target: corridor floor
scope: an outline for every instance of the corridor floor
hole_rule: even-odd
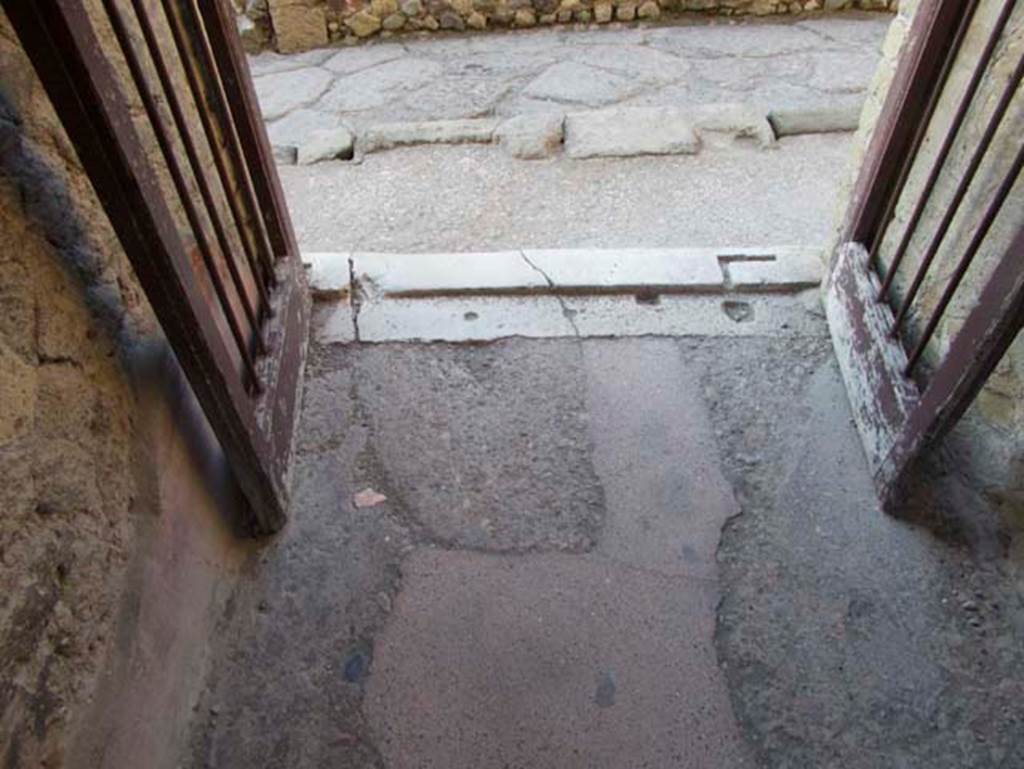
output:
[[[193,720],[185,769],[735,769],[762,767],[825,769],[1024,767],[1024,609],[1010,561],[947,528],[885,515],[879,510],[814,290],[809,301],[775,292],[756,297],[757,318],[733,317],[674,336],[585,336],[577,327],[582,298],[556,299],[572,330],[554,338],[513,337],[468,343],[324,343],[325,307],[314,311],[289,523],[279,536],[258,545],[221,621],[209,676]],[[411,147],[370,155],[360,164],[337,162],[280,169],[303,250],[427,252],[538,248],[823,244],[849,151],[849,134],[786,137],[767,150],[740,141],[689,157],[517,160],[489,146]],[[513,113],[546,107],[534,83],[570,53],[609,82],[628,80],[607,69],[643,59],[643,88],[625,88],[612,105],[773,97],[827,105],[861,100],[879,50],[885,19],[865,17],[800,24],[583,31],[383,44],[293,59],[264,56],[256,69],[258,87],[313,78],[316,104],[295,102],[272,117],[279,133],[288,114],[324,105],[355,122]],[[611,33],[623,51],[603,62],[593,57]],[[530,314],[528,297],[503,297],[513,313]],[[721,316],[729,296],[695,298]],[[639,308],[629,294],[617,298],[617,318]],[[554,85],[587,87],[561,76]],[[465,92],[481,104],[446,97]]]
[[[292,520],[282,534],[259,549],[222,622],[214,665],[194,725],[189,767],[362,767],[464,769],[499,767],[1010,767],[1024,764],[1020,706],[1024,699],[1024,612],[999,561],[977,561],[969,549],[878,511],[822,320],[815,331],[794,336],[506,340],[477,345],[381,344],[314,346],[306,381]]]

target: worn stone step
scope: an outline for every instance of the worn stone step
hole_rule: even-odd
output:
[[[764,149],[775,144],[777,136],[855,130],[859,112],[856,106],[813,109],[778,109],[770,111],[745,104],[724,102],[678,107],[623,107],[574,111],[564,114],[560,111],[522,114],[505,119],[475,118],[378,123],[357,128],[343,123],[339,115],[301,109],[270,125],[269,133],[277,160],[284,165],[353,157],[353,143],[356,157],[396,148],[422,145],[499,144],[512,156],[529,159],[549,157],[564,149],[566,156],[573,159],[654,155],[690,155],[698,153],[704,144],[722,137],[730,139],[751,139]]]
[[[729,290],[743,291],[790,292],[817,286],[823,273],[820,248],[786,246],[782,247],[706,248],[549,249],[534,249],[479,253],[398,254],[353,252],[304,254],[304,258],[311,266],[310,281],[315,297],[334,298],[346,296],[353,278],[365,297],[378,298],[537,294],[694,293],[720,293]]]

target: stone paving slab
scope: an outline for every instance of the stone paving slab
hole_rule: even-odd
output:
[[[623,75],[601,69],[596,69],[577,62],[569,61],[555,64],[529,83],[522,92],[524,96],[533,99],[564,104],[597,107],[617,102],[642,90],[641,84],[634,80]]]
[[[402,563],[403,584],[390,621],[376,640],[373,671],[363,706],[383,759],[390,769],[475,769],[479,767],[530,767],[534,769],[657,767],[692,769],[752,766],[734,719],[713,648],[715,594],[712,586],[629,567],[599,556],[531,555],[516,558],[461,552],[421,549]]]
[[[491,143],[499,123],[498,120],[486,118],[379,124],[368,126],[360,136],[358,144],[360,152],[365,153],[379,151],[400,146],[409,146],[421,144],[442,144]]]
[[[788,136],[812,133],[837,132],[848,132],[857,130],[860,120],[860,107],[855,104],[840,104],[833,106],[804,108],[796,107],[775,109],[767,116],[776,137]]]
[[[467,548],[493,553],[530,552],[582,553],[593,549],[604,519],[603,490],[591,463],[588,424],[584,414],[586,385],[577,350],[566,350],[556,342],[539,342],[501,350],[485,347],[448,345],[425,349],[410,345],[399,351],[378,345],[353,351],[361,360],[360,414],[376,440],[376,462],[388,471],[383,491],[426,545]]]
[[[275,151],[280,152],[284,150],[296,150],[308,141],[315,132],[319,130],[336,128],[342,124],[341,116],[333,113],[305,108],[300,108],[291,111],[280,119],[275,121],[268,126],[268,136]]]
[[[631,157],[643,155],[692,155],[700,150],[700,139],[686,113],[676,109],[651,107],[643,108],[631,108],[571,113],[565,119],[565,148],[567,156],[577,159],[601,157]]]
[[[291,56],[266,53],[250,59],[258,97],[275,136],[290,133],[293,147],[305,140],[303,122],[292,122],[286,131],[273,125],[297,110],[309,110],[342,119],[357,130],[372,123],[515,116],[526,112],[575,110],[618,105],[673,106],[744,102],[765,112],[790,106],[821,108],[860,103],[873,74],[890,15],[874,14],[843,18],[750,20],[714,20],[677,26],[579,30],[544,29],[461,38],[421,39],[406,36],[400,41],[380,41],[344,49],[327,49]]]
[[[646,339],[630,345],[604,339],[584,343],[588,412],[594,417],[589,424],[594,441],[594,465],[605,492],[606,521],[598,551],[619,562],[668,575],[717,580],[716,554],[723,525],[741,511],[719,466],[718,451],[695,367],[688,366],[675,341],[668,339]]]
[[[329,88],[332,81],[332,75],[323,69],[312,67],[305,68],[267,75],[257,80],[257,91],[263,116],[268,121],[274,121],[287,116],[295,110],[307,108],[316,103]],[[330,110],[317,109],[316,112],[325,112],[329,115],[338,114]]]

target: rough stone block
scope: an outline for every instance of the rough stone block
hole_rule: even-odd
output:
[[[653,0],[648,0],[640,5],[637,11],[637,16],[642,19],[655,19],[660,18],[661,10],[657,2]]]
[[[844,106],[828,106],[812,108],[782,108],[772,110],[768,117],[776,135],[780,137],[800,134],[856,131],[859,125],[861,108],[858,103]]]
[[[275,37],[277,50],[282,53],[298,52],[325,45],[328,41],[326,16],[323,6],[304,3],[291,0],[270,0],[269,7],[271,22]]]
[[[682,111],[672,108],[623,108],[571,114],[567,116],[565,127],[565,145],[567,154],[572,158],[611,157],[625,157],[643,155],[696,154],[700,147],[700,141],[689,119]]]
[[[524,114],[507,120],[498,127],[495,133],[503,149],[512,156],[523,159],[537,159],[551,156],[558,152],[561,146],[564,134],[564,114]]]
[[[440,29],[460,31],[465,28],[465,22],[459,14],[453,11],[449,10],[441,13],[439,19]]]
[[[611,3],[607,2],[599,2],[594,5],[593,10],[593,16],[595,21],[600,24],[607,23],[611,21],[614,9]]]
[[[297,148],[297,164],[306,165],[322,161],[337,159],[351,159],[353,154],[354,137],[347,127],[341,126],[331,129],[321,129],[312,132],[307,140]]]
[[[379,31],[382,26],[382,20],[369,11],[363,10],[346,19],[344,23],[357,37],[367,37]]]
[[[396,147],[420,144],[441,144],[490,143],[493,139],[498,123],[496,119],[475,119],[451,120],[383,124],[379,124],[368,127],[359,137],[357,145],[360,152],[368,153]]]
[[[763,110],[745,104],[724,103],[699,106],[693,109],[690,118],[698,130],[730,135],[735,138],[748,138],[755,139],[761,147],[769,147],[775,143],[775,134]]]
[[[33,429],[37,390],[37,369],[23,360],[4,344],[0,343],[0,403],[5,404],[0,411],[0,445],[4,444],[31,433]]]
[[[532,9],[524,8],[515,11],[514,22],[516,27],[532,27],[536,25],[537,21],[535,13]]]
[[[267,42],[267,31],[264,25],[258,24],[246,15],[239,14],[236,18],[236,27],[244,49],[248,53],[255,54],[262,50]]]

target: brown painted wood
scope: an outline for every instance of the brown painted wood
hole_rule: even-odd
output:
[[[869,253],[863,245],[850,243],[840,247],[826,286],[825,307],[836,355],[845,382],[850,403],[872,475],[880,488],[888,488],[897,480],[888,474],[885,463],[918,400],[918,392],[914,382],[902,374],[907,361],[904,347],[888,334],[894,317],[889,304],[875,300],[879,279],[869,267]]]
[[[298,256],[299,252],[287,206],[274,161],[271,148],[241,42],[235,30],[234,14],[228,5],[228,0],[202,0],[198,6],[207,30],[215,59],[247,162],[253,173],[253,181],[263,213],[267,220],[272,244],[278,256]]]
[[[267,286],[273,286],[275,257],[252,185],[245,160],[236,144],[232,117],[224,102],[217,74],[207,56],[203,29],[190,3],[179,0],[161,0],[177,56],[180,62],[208,144],[211,150],[218,177],[252,270]]]
[[[899,500],[901,481],[924,450],[947,434],[967,409],[1024,326],[1024,227],[1021,227],[989,278],[961,329],[953,340],[919,400],[896,436],[883,466],[884,477],[891,480],[883,489],[884,498],[892,504]]]
[[[95,34],[88,14],[77,0],[2,0],[4,9],[31,60],[129,258],[154,311],[214,431],[250,505],[249,525],[253,532],[272,532],[284,524],[288,502],[288,471],[309,314],[303,271],[296,253],[277,264],[278,289],[271,298],[277,316],[265,328],[271,354],[257,361],[258,375],[267,384],[263,396],[256,397],[247,392],[210,305],[209,291],[204,293],[195,262],[178,231],[151,160],[135,130],[122,83]],[[252,170],[258,177],[262,164]]]
[[[922,0],[852,196],[845,221],[841,243],[835,252],[826,285],[826,306],[832,337],[868,462],[885,507],[897,509],[909,475],[924,452],[945,434],[970,405],[1024,323],[1024,230],[1018,235],[995,269],[965,324],[922,389],[908,375],[908,357],[899,336],[892,333],[896,319],[865,246],[876,242],[921,137],[921,122],[927,119],[949,64],[948,49],[963,37],[962,16],[968,9],[966,0]],[[1002,32],[997,23],[974,71],[978,80]],[[973,91],[970,87],[958,112],[966,112]],[[941,152],[932,176],[937,177],[945,158]],[[1009,14],[1004,7],[1001,24]]]
[[[921,0],[902,50],[899,66],[890,87],[856,183],[843,229],[842,241],[871,244],[883,221],[888,202],[899,180],[900,171],[913,145],[916,131],[927,113],[932,86],[940,77],[948,50],[955,40],[958,23],[967,9],[967,0]]]

